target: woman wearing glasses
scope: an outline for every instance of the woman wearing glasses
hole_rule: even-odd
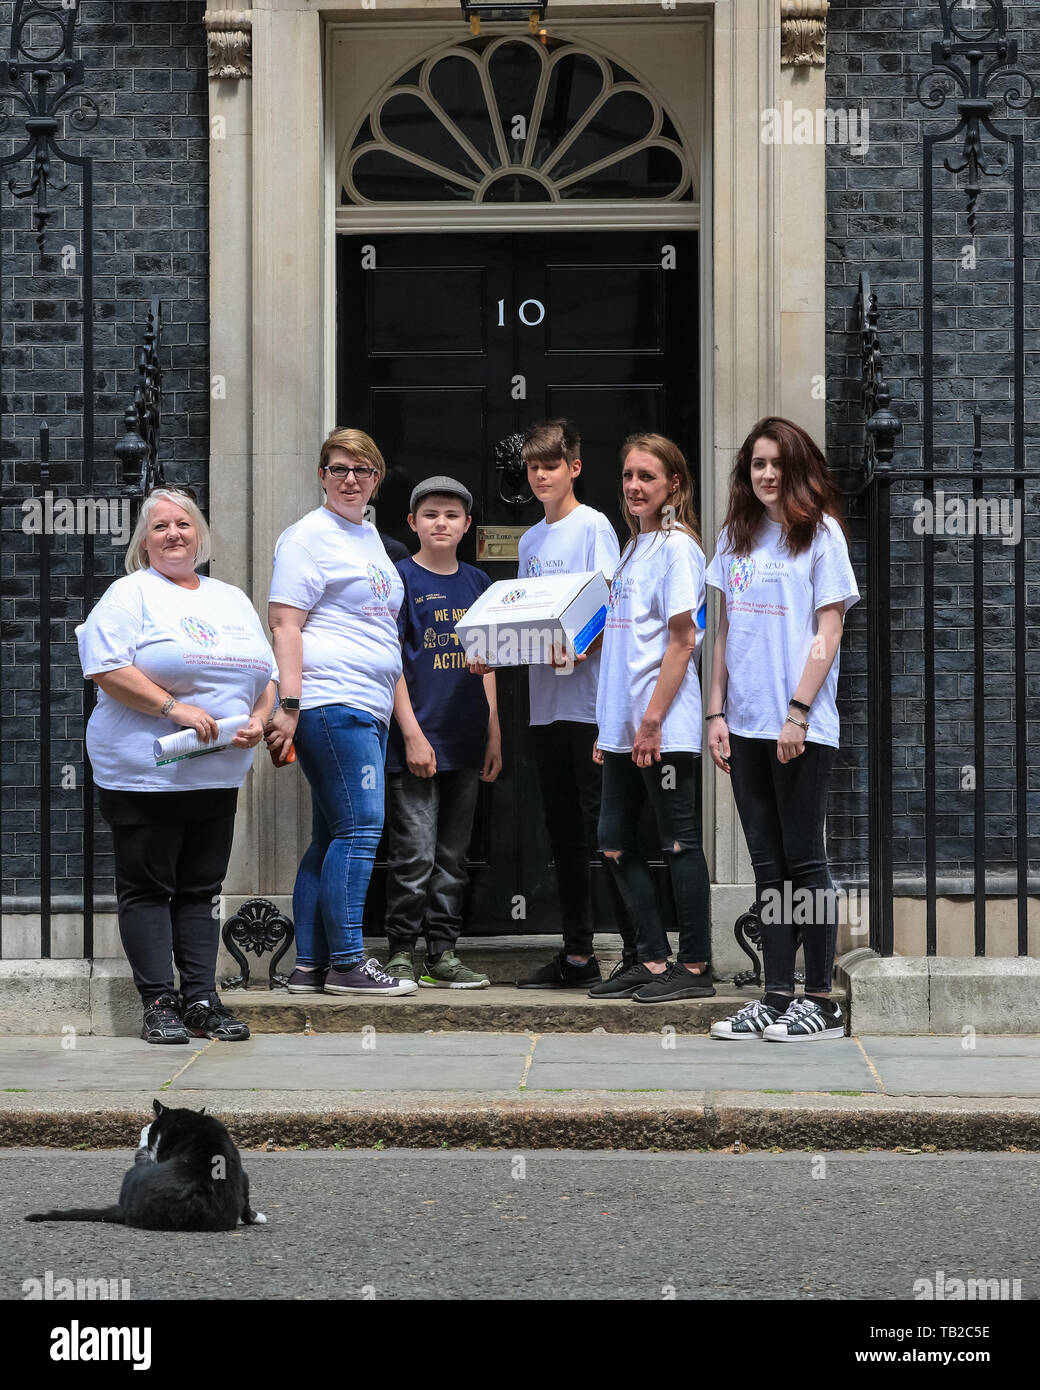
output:
[[[144,1006],[143,1039],[154,1044],[188,1043],[191,1035],[233,1041],[249,1038],[249,1028],[220,1003],[215,983],[219,912],[213,911],[229,864],[238,790],[248,771],[274,702],[276,673],[271,647],[248,597],[238,588],[196,573],[211,555],[210,531],[190,491],[161,487],[147,495],[125,556],[126,575],[112,584],[77,631],[82,670],[101,689],[87,728],[87,747],[99,793],[100,812],[112,830],[120,937]],[[157,766],[152,746],[158,739],[187,729],[212,748],[225,718],[239,721],[231,739],[207,754]],[[180,973],[180,998],[172,980],[174,960]]]
[[[288,983],[291,993],[412,994],[419,988],[414,981],[398,981],[363,956],[362,913],[384,818],[384,761],[395,687],[403,669],[396,616],[404,597],[403,584],[373,525],[363,517],[387,470],[375,441],[358,429],[334,429],[322,445],[317,473],[326,501],[282,533],[276,545],[268,619],[280,674],[280,706],[266,727],[268,746],[275,757],[283,759],[292,743],[312,790],[313,838],[299,866],[293,898],[298,963]]]

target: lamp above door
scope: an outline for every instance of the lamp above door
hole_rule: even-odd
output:
[[[521,0],[517,3],[497,3],[493,0],[460,0],[463,17],[468,20],[473,35],[479,35],[481,18],[491,22],[522,22],[526,20],[531,34],[537,34],[540,22],[544,19],[547,7],[547,0],[539,0],[539,3],[531,3],[531,0]]]

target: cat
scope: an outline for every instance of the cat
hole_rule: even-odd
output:
[[[214,1117],[193,1110],[169,1108],[154,1100],[155,1121],[143,1128],[133,1166],[124,1176],[118,1203],[108,1208],[55,1210],[27,1215],[26,1221],[85,1221],[121,1224],[141,1229],[179,1231],[217,1231],[234,1229],[240,1217],[247,1224],[265,1223],[268,1218],[250,1207],[248,1178],[242,1167],[240,1155],[226,1127]]]

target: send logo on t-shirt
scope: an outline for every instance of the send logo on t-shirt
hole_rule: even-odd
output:
[[[382,568],[370,562],[367,566],[367,575],[371,589],[376,598],[385,601],[389,596],[391,588],[391,578]]]
[[[202,619],[195,616],[185,616],[180,621],[180,625],[185,634],[193,641],[204,647],[215,647],[219,641],[219,635],[216,629]]]
[[[740,594],[746,591],[754,578],[756,567],[753,557],[735,557],[731,560],[729,568],[729,588],[731,593]]]

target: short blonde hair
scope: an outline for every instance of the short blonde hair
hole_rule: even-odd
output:
[[[346,427],[337,427],[328,435],[321,448],[319,462],[321,469],[327,467],[329,456],[334,449],[344,450],[355,459],[376,469],[378,476],[371,497],[375,498],[387,472],[386,464],[380,450],[370,436],[358,429]]]
[[[149,516],[158,502],[164,500],[172,502],[186,512],[197,530],[199,544],[193,567],[198,568],[210,559],[212,552],[211,532],[193,496],[174,487],[161,487],[152,490],[145,498],[135,527],[129,541],[123,566],[128,574],[149,568],[149,563],[142,544],[147,529]]]

